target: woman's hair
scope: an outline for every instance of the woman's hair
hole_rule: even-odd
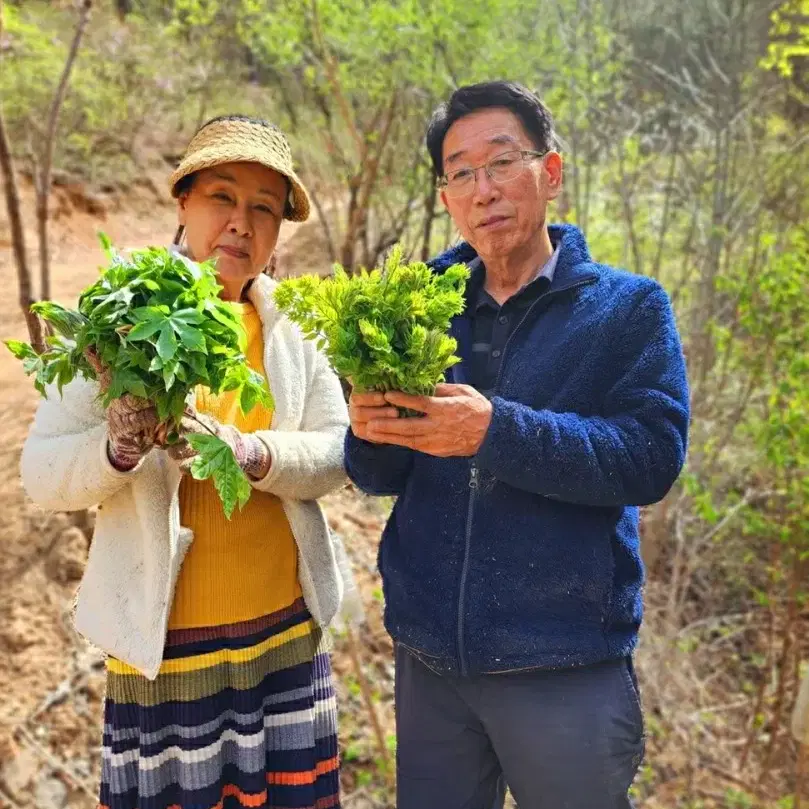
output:
[[[175,187],[178,196],[182,196],[190,192],[196,179],[197,172],[193,172],[181,178],[177,183]]]

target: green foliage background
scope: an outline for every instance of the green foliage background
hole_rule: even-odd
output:
[[[123,21],[103,2],[98,3],[68,96],[57,151],[58,167],[95,185],[125,186],[148,168],[166,172],[194,128],[212,114],[239,111],[270,117],[285,128],[320,214],[325,253],[351,270],[374,266],[394,242],[404,243],[406,258],[424,259],[457,237],[436,197],[422,138],[430,111],[459,84],[494,77],[518,79],[539,91],[555,115],[566,166],[565,189],[550,218],[581,225],[598,259],[658,278],[670,292],[682,331],[692,385],[693,422],[687,470],[667,500],[643,513],[643,553],[649,572],[645,634],[639,658],[649,725],[650,760],[634,789],[641,806],[664,809],[794,805],[798,751],[786,730],[802,660],[809,658],[809,429],[809,275],[807,170],[809,166],[809,5],[805,1],[719,0],[707,4],[656,0],[388,0],[169,0],[133,0]],[[76,14],[69,3],[5,2],[0,43],[0,99],[20,167],[38,142]]]

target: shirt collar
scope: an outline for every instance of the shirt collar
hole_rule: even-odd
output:
[[[490,300],[490,296],[485,290],[484,284],[486,269],[481,257],[477,256],[468,263],[470,271],[470,285],[477,288],[476,307]],[[516,292],[515,296],[520,294],[531,285],[538,282],[548,285],[552,282],[559,256],[560,246],[557,246],[551,256],[545,264],[538,268],[534,275]]]

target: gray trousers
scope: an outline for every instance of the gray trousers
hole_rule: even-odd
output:
[[[439,676],[399,644],[396,653],[397,777],[397,809],[501,809],[506,782],[521,809],[631,809],[628,792],[644,753],[643,718],[631,660],[614,661],[578,669],[491,675],[469,678]]]

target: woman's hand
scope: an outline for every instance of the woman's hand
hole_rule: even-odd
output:
[[[232,450],[238,464],[249,477],[255,480],[260,480],[268,475],[271,465],[271,457],[269,449],[259,437],[251,433],[243,433],[231,425],[223,425],[211,417],[199,414],[192,408],[188,408],[180,426],[180,441],[166,447],[166,451],[179,465],[183,472],[189,472],[192,463],[197,454],[187,439],[187,435],[200,434],[213,435],[226,443]]]
[[[108,427],[108,457],[113,466],[120,471],[129,471],[138,465],[140,461],[155,445],[157,436],[161,429],[156,409],[149,401],[127,394],[110,402],[106,412]],[[110,371],[91,347],[84,354],[96,373],[102,393],[108,390],[110,382]]]

